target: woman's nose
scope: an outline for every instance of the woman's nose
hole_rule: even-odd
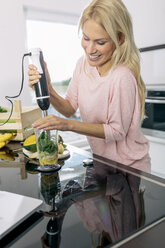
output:
[[[96,51],[96,47],[94,43],[95,42],[89,42],[88,46],[87,47],[87,52],[90,53],[95,53]]]

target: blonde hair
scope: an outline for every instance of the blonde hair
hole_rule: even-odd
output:
[[[80,19],[79,26],[79,32],[81,28],[82,29],[84,24],[87,20],[92,19],[96,21],[100,25],[103,27],[115,44],[116,48],[113,54],[111,59],[113,66],[120,65],[118,64],[126,65],[133,73],[136,79],[137,83],[140,100],[141,106],[141,120],[143,120],[145,116],[145,85],[140,75],[140,62],[139,51],[135,45],[131,17],[127,9],[121,0],[93,0],[84,10]],[[120,42],[119,35],[121,38],[122,42]]]

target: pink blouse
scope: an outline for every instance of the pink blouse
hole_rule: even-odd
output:
[[[71,104],[75,111],[79,108],[82,120],[82,121],[90,123],[99,123],[104,125],[105,139],[98,138],[87,136],[92,152],[99,155],[124,164],[130,165],[134,162],[143,158],[148,154],[149,146],[148,141],[141,131],[140,112],[140,103],[136,79],[130,69],[125,66],[118,66],[110,71],[107,76],[101,77],[95,67],[91,67],[85,59],[82,56],[78,61],[71,81],[66,94],[66,98]]]

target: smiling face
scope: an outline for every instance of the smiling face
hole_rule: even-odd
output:
[[[113,41],[110,38],[107,33],[103,28],[103,27],[94,21],[93,19],[89,19],[84,23],[82,31],[83,33],[81,44],[85,52],[88,61],[91,66],[95,66],[97,69],[100,75],[103,76],[107,74],[112,65],[111,62],[111,57],[115,49],[115,45]]]

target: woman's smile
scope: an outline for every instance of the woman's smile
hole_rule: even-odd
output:
[[[89,54],[88,56],[91,61],[95,61],[99,59],[101,56],[102,55],[91,55]]]

